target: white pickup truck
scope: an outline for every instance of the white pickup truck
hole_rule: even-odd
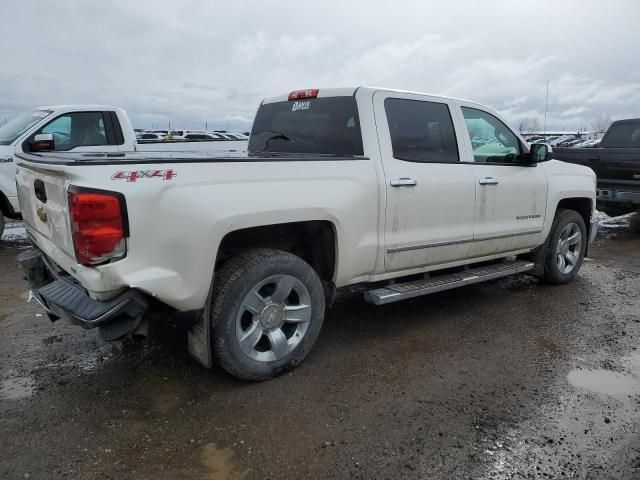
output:
[[[325,311],[339,288],[364,283],[366,301],[382,304],[527,271],[553,284],[573,281],[594,236],[595,175],[589,168],[551,160],[547,145],[530,146],[491,109],[469,101],[387,89],[361,87],[297,91],[263,101],[257,112],[246,155],[127,154],[19,153],[17,183],[24,219],[33,248],[18,257],[34,295],[53,321],[61,316],[87,328],[98,327],[103,339],[116,339],[143,328],[147,319],[160,320],[159,310],[189,323],[188,345],[192,355],[208,368],[214,360],[234,376],[251,380],[267,379],[287,371],[305,358],[319,335]]]
[[[211,151],[241,148],[246,148],[246,144],[231,145],[236,142],[219,142],[214,139],[207,141],[188,141],[181,139],[173,143],[161,142],[137,142],[133,128],[126,112],[122,108],[100,105],[65,105],[39,107],[19,115],[0,128],[0,237],[4,228],[4,217],[19,218],[20,213],[15,186],[15,170],[14,155],[30,151],[35,142],[36,135],[40,135],[40,141],[50,136],[55,151],[90,153],[94,152],[111,153],[141,151],[182,151],[186,150]]]

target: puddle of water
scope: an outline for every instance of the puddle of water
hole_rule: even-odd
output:
[[[0,382],[0,398],[7,400],[17,400],[29,397],[35,392],[35,383],[32,378],[21,376],[11,376],[4,379]]]
[[[586,389],[593,392],[607,394],[613,396],[623,396],[640,394],[640,380],[634,376],[605,370],[574,370],[569,373],[567,379],[570,384],[575,387]]]
[[[238,473],[234,472],[235,468],[235,463],[233,459],[235,455],[232,449],[228,448],[219,449],[215,443],[211,442],[204,445],[201,455],[201,463],[207,468],[209,472],[208,478],[215,480],[224,480],[241,479],[245,477],[246,473]]]

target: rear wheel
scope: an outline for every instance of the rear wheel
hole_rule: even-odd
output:
[[[634,215],[631,216],[630,223],[630,227],[632,231],[636,233],[640,233],[640,210],[637,210]]]
[[[323,321],[325,304],[322,284],[316,272],[301,258],[286,252],[268,249],[259,249],[244,253],[228,261],[215,276],[212,315],[214,355],[223,368],[236,377],[255,381],[268,379],[288,371],[304,359],[317,339]]]
[[[586,249],[588,239],[584,219],[577,211],[561,209],[556,213],[549,237],[545,259],[544,278],[547,282],[559,284],[570,282],[574,280],[582,263]]]

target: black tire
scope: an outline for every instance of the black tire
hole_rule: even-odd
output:
[[[289,253],[273,249],[255,249],[241,254],[231,259],[216,273],[211,317],[213,353],[219,365],[233,376],[250,381],[261,381],[275,377],[292,369],[306,357],[317,339],[324,319],[325,299],[323,288],[319,277],[312,267],[299,257]],[[248,356],[242,349],[237,334],[237,327],[244,299],[261,282],[278,275],[294,277],[306,288],[311,306],[310,319],[301,340],[285,357],[271,361],[259,361]],[[256,314],[253,321],[261,316]]]
[[[586,226],[583,217],[577,212],[573,210],[563,209],[559,209],[556,213],[549,235],[545,256],[544,273],[544,280],[549,283],[556,284],[561,284],[568,283],[574,280],[582,264],[588,241]],[[578,226],[581,236],[581,241],[578,258],[572,270],[567,273],[561,271],[557,261],[559,253],[559,243],[560,237],[563,231],[569,224],[574,224]]]
[[[630,223],[630,227],[631,231],[636,233],[640,233],[640,210],[638,210],[631,216]]]
[[[3,214],[0,210],[0,237],[2,237],[5,226],[5,219]]]

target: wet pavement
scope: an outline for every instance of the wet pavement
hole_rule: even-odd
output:
[[[357,294],[342,294],[328,315],[318,343],[306,361],[291,374],[257,385],[238,381],[216,369],[207,372],[187,356],[185,329],[156,318],[152,336],[142,344],[105,344],[91,332],[60,322],[50,323],[35,305],[26,303],[26,290],[13,259],[26,245],[18,226],[0,242],[0,478],[217,479],[345,478],[380,479],[490,479],[533,478],[640,479],[640,236],[624,225],[606,225],[574,284],[550,287],[524,275],[380,307],[369,305]]]

